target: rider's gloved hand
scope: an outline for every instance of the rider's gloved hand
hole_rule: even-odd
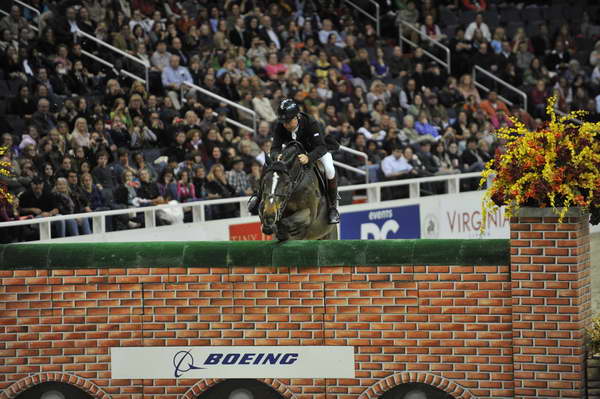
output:
[[[305,165],[308,164],[309,160],[309,157],[305,154],[301,154],[297,156],[301,164]]]

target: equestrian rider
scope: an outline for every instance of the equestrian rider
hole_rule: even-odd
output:
[[[299,106],[291,99],[284,99],[280,104],[277,110],[278,116],[278,122],[275,129],[271,154],[279,153],[284,145],[293,140],[300,142],[309,154],[298,154],[299,162],[304,165],[320,160],[324,168],[327,181],[328,215],[330,225],[339,223],[339,213],[337,209],[337,184],[332,155],[328,152],[322,129],[317,121],[305,113],[301,112]],[[248,207],[250,214],[257,214],[262,193],[257,193],[249,199]]]

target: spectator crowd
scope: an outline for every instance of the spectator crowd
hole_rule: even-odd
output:
[[[558,23],[545,1],[527,3],[456,0],[393,0],[382,2],[382,27],[380,37],[371,21],[354,12],[342,0],[227,0],[223,2],[208,0],[27,0],[38,13],[8,1],[0,25],[0,144],[8,149],[2,158],[11,164],[14,176],[6,181],[16,200],[0,210],[0,221],[81,213],[81,218],[52,222],[52,235],[58,237],[92,233],[88,212],[250,195],[257,190],[269,150],[279,102],[292,97],[304,111],[322,124],[324,134],[333,135],[341,144],[368,154],[368,166],[362,158],[341,150],[333,155],[337,161],[366,170],[373,181],[482,171],[484,164],[503,148],[492,132],[518,118],[533,130],[544,123],[546,99],[555,94],[560,112],[583,108],[596,120],[600,109],[600,39],[597,9],[580,0],[582,13]],[[107,218],[108,230],[136,229],[145,221],[135,213]],[[2,242],[36,239],[39,233],[34,227],[0,229]],[[240,210],[236,204],[208,206],[207,219],[235,217]],[[440,42],[451,50],[450,72],[429,55],[444,56],[429,39]],[[166,210],[157,213],[157,224],[168,224],[191,218],[189,212],[182,215]],[[341,185],[362,182],[365,177],[340,169]],[[485,75],[472,79],[472,67],[479,66],[507,84]],[[414,48],[398,42],[398,29],[420,46]],[[256,112],[258,120],[255,130],[251,114],[230,105],[232,101]],[[441,187],[424,185],[425,194],[439,193]],[[116,47],[129,58],[102,45],[91,36]],[[527,94],[527,107],[514,87]]]

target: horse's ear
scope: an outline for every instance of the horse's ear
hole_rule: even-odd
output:
[[[286,165],[283,161],[278,161],[280,160],[273,162],[270,168],[272,170],[275,172],[282,173],[286,173],[288,169]]]

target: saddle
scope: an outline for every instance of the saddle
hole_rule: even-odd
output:
[[[313,169],[317,177],[320,193],[323,196],[327,197],[328,194],[326,177],[325,172],[323,165],[319,162],[318,161],[314,163]]]

